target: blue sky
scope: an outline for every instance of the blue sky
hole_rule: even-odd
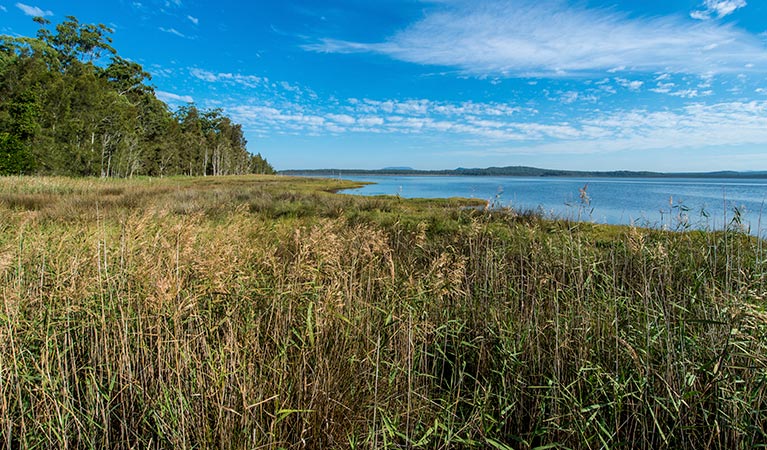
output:
[[[421,169],[523,165],[565,169],[689,171],[730,170],[767,170],[767,0],[296,0],[270,1],[134,0],[95,1],[0,0],[0,33],[32,36],[37,28],[30,16],[44,15],[55,24],[72,14],[85,23],[103,23],[114,28],[114,44],[121,56],[140,62],[151,75],[158,96],[173,107],[192,101],[205,108],[219,107],[243,125],[251,152],[261,152],[277,168],[374,168],[405,165]]]

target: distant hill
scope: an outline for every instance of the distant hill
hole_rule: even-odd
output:
[[[280,171],[279,173],[286,175],[313,175],[320,176],[361,175],[421,175],[460,176],[506,176],[529,177],[570,177],[593,178],[767,178],[767,171],[750,171],[746,172],[728,171],[702,172],[673,172],[629,171],[625,170],[613,171],[579,171],[547,169],[523,166],[509,166],[505,167],[473,168],[459,168],[447,170],[417,170],[407,167],[390,167],[374,170],[352,169],[325,169],[291,170]]]

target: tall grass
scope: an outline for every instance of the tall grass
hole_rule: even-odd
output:
[[[330,194],[341,182],[271,177],[113,181],[22,178],[0,179],[0,442],[4,448],[330,448],[754,448],[767,443],[767,315],[764,311],[765,264],[760,241],[736,231],[678,233],[543,220],[536,216],[461,208],[460,201],[406,201],[395,198],[362,198]]]

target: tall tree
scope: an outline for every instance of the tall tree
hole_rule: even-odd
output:
[[[57,25],[55,35],[45,28],[50,22],[45,19],[34,18],[42,27],[38,32],[38,38],[56,50],[59,54],[64,67],[73,67],[77,61],[91,63],[99,59],[106,53],[115,55],[116,51],[111,45],[113,41],[109,34],[113,33],[112,29],[102,24],[95,25],[91,24],[81,24],[75,16],[67,16],[65,21]]]

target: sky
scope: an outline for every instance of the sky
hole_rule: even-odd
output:
[[[202,108],[219,108],[243,126],[251,153],[261,152],[277,169],[413,167],[419,169],[524,165],[557,169],[686,171],[767,170],[767,0],[256,0],[247,2],[228,0],[74,0],[0,0],[0,34],[33,36],[38,27],[31,17],[44,16],[55,25],[71,14],[84,23],[103,23],[113,29],[114,45],[120,55],[143,65],[159,98],[174,108],[192,102]]]

